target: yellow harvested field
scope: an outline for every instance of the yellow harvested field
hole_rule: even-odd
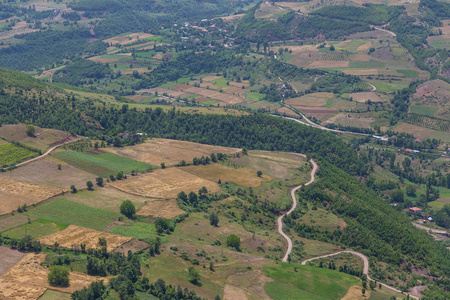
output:
[[[370,297],[371,292],[368,288],[366,291],[365,295],[362,294],[362,289],[364,288],[357,286],[351,286],[347,293],[341,300],[362,300],[369,299]]]
[[[69,276],[70,286],[65,288],[55,287],[48,285],[47,278],[49,269],[40,264],[45,261],[46,254],[42,254],[28,253],[16,264],[7,272],[0,277],[0,299],[9,299],[34,300],[38,298],[48,289],[56,290],[65,293],[72,293],[89,285],[93,282],[103,280],[107,283],[108,278],[96,277],[77,272],[70,272]]]
[[[310,66],[307,67],[312,68],[347,68],[349,64],[349,61],[322,61],[318,60],[320,61],[315,61],[308,65]]]
[[[153,198],[166,199],[176,198],[181,191],[188,193],[192,191],[196,192],[204,186],[211,192],[219,192],[220,189],[217,183],[207,180],[191,174],[179,168],[169,168],[167,169],[159,169],[155,171],[136,176],[130,177],[126,180],[116,181],[111,184],[113,187],[130,194]]]
[[[437,131],[430,129],[407,123],[403,123],[394,128],[396,132],[399,132],[413,134],[414,136],[419,138],[423,140],[428,138]]]
[[[321,92],[319,93],[313,93],[302,96],[301,97],[293,98],[286,100],[286,104],[293,106],[301,106],[316,107],[320,107],[326,104],[328,99],[333,99],[334,97],[334,93]]]
[[[2,177],[0,177],[0,215],[6,214],[16,210],[18,206],[34,204],[40,202],[58,194],[61,193],[61,189],[52,187],[43,186],[22,182],[17,181]]]
[[[123,36],[118,36],[111,38],[103,40],[105,43],[114,45],[116,44],[125,45],[138,41],[139,39],[143,39],[151,37],[155,36],[154,35],[146,33],[135,33]]]
[[[233,182],[242,186],[249,187],[256,187],[260,186],[261,182],[267,182],[273,180],[270,176],[262,174],[264,175],[262,177],[258,177],[255,170],[247,168],[242,168],[236,169],[232,168],[219,164],[213,164],[209,165],[203,165],[191,166],[183,167],[183,170],[199,177],[216,182],[220,180],[224,183],[227,182]]]
[[[142,206],[136,214],[140,216],[148,216],[165,218],[170,219],[184,213],[184,211],[179,208],[176,200],[172,199],[173,200],[161,200],[151,201]]]
[[[357,93],[353,93],[349,94],[349,97],[358,102],[365,102],[369,100],[372,102],[383,102],[383,100],[374,92],[359,92]]]
[[[38,239],[42,244],[49,245],[54,245],[55,241],[59,243],[61,247],[66,248],[72,249],[74,246],[78,246],[82,243],[86,245],[86,249],[100,249],[102,246],[98,243],[100,238],[105,238],[107,242],[107,250],[112,251],[124,244],[130,241],[132,238],[103,232],[74,225],[69,225],[66,229]]]
[[[208,76],[204,78],[203,77],[202,81],[212,82],[213,81],[224,77],[218,76]]]
[[[181,159],[191,163],[194,157],[208,156],[212,153],[223,153],[229,155],[231,155],[241,151],[241,149],[207,145],[197,143],[166,139],[154,138],[148,140],[144,143],[122,148],[103,148],[102,150],[157,166],[164,162],[168,166],[173,166],[180,163]]]
[[[361,52],[365,52],[369,51],[369,50],[372,46],[372,42],[368,42],[362,45],[357,48],[357,51]]]
[[[372,118],[368,118],[360,117],[356,115],[341,113],[338,114],[328,119],[324,124],[334,123],[335,124],[340,124],[346,126],[358,127],[365,128],[371,128],[370,124],[376,121]]]
[[[343,73],[350,75],[360,76],[373,75],[378,75],[378,69],[365,69],[361,70],[343,70]]]
[[[232,105],[244,102],[245,98],[244,97],[231,94],[227,93],[222,93],[218,91],[210,89],[191,86],[183,84],[179,84],[172,89],[178,91],[186,92],[199,95],[224,102],[226,104]]]

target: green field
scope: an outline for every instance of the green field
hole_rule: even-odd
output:
[[[438,107],[432,106],[413,105],[411,105],[410,108],[410,112],[413,113],[426,116],[433,117],[436,112],[438,109]]]
[[[60,292],[47,289],[42,296],[39,297],[38,300],[68,300],[72,299],[70,294]]]
[[[260,93],[254,92],[249,92],[245,94],[246,100],[250,102],[259,101],[263,99],[264,99],[265,95]]]
[[[213,83],[214,85],[222,87],[226,87],[228,86],[227,84],[229,80],[228,80],[224,78],[220,78],[213,81]]]
[[[24,235],[29,235],[33,238],[39,238],[57,232],[57,231],[65,229],[68,225],[53,222],[46,220],[42,219],[38,219],[31,222],[31,224],[25,224],[15,228],[2,232],[2,235],[12,238],[20,239],[26,236]]]
[[[300,289],[292,285],[280,282],[275,281],[273,282],[269,282],[265,284],[264,288],[265,292],[269,295],[269,297],[275,300],[287,300],[299,299],[322,300],[326,300],[330,299],[330,298],[308,292]]]
[[[119,218],[122,214],[107,211],[72,202],[62,199],[57,199],[32,209],[25,213],[30,216],[60,224],[73,225],[94,229],[102,231],[110,224]]]
[[[415,70],[407,69],[397,69],[397,73],[398,72],[402,74],[407,77],[415,77],[419,76],[419,72]]]
[[[371,60],[369,61],[350,61],[349,64],[349,68],[357,68],[372,69],[383,68],[387,65],[383,62],[375,61],[376,60]]]
[[[111,233],[144,240],[150,238],[152,238],[156,236],[156,231],[154,225],[149,223],[140,222],[136,222],[130,226],[116,226],[111,230],[108,232]]]
[[[345,296],[351,286],[360,285],[360,280],[353,276],[333,270],[326,269],[310,266],[306,266],[294,264],[281,263],[276,267],[266,267],[264,271],[265,275],[274,279],[278,282],[288,285],[298,290],[294,295],[303,292],[312,293],[318,297],[310,299],[326,299],[337,300]],[[275,297],[274,299],[301,299],[299,298],[289,298],[289,294],[279,298]],[[273,291],[275,283],[273,283],[264,290]],[[288,289],[286,293],[294,291],[292,289]],[[293,268],[298,268],[296,273]]]
[[[130,173],[132,170],[137,171],[144,171],[156,168],[155,166],[110,153],[106,153],[98,154],[91,152],[62,151],[54,155],[56,157],[76,167],[99,176],[106,177],[112,174],[114,175],[119,172]]]
[[[38,153],[21,147],[16,146],[12,144],[1,144],[0,147],[0,166],[2,166],[14,164],[26,159],[29,158],[33,157],[38,155]]]

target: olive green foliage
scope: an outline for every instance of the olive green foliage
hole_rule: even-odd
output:
[[[125,200],[120,206],[120,212],[127,217],[131,219],[134,219],[135,217],[136,209],[134,204],[129,200]]]
[[[227,237],[226,244],[229,248],[230,247],[234,248],[239,251],[240,249],[240,245],[241,241],[239,237],[238,236],[234,234],[231,234]]]
[[[50,272],[48,275],[48,281],[50,285],[57,286],[65,287],[69,286],[69,271],[66,267],[55,265],[50,268]]]

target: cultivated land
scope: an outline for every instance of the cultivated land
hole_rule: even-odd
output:
[[[182,168],[169,168],[167,169],[159,169],[152,172],[130,177],[126,180],[116,181],[110,184],[114,187],[129,194],[153,198],[163,198],[161,199],[175,198],[182,191],[188,193],[192,191],[196,192],[204,186],[212,193],[219,192],[220,189],[216,183],[199,177],[182,170]]]
[[[61,193],[61,190],[53,187],[50,187],[21,182],[2,177],[0,177],[0,214],[6,214],[17,209],[19,206],[23,206],[25,204],[28,206],[35,204]]]
[[[104,148],[102,150],[116,154],[153,165],[159,166],[162,162],[169,166],[173,166],[180,163],[183,160],[190,163],[194,157],[200,158],[203,156],[209,156],[213,153],[221,153],[231,155],[240,151],[241,149],[207,145],[189,142],[166,139],[152,138],[143,143],[129,147],[117,148]]]
[[[103,238],[106,239],[107,245],[107,250],[112,251],[131,240],[131,238],[113,234],[98,231],[73,225],[70,225],[65,229],[56,233],[40,238],[39,241],[43,244],[51,246],[58,242],[61,247],[72,249],[72,248],[81,246],[79,244],[85,244],[87,249],[99,249],[103,246],[99,244],[99,238]]]
[[[184,213],[184,211],[179,208],[176,200],[158,200],[156,201],[150,201],[143,205],[136,214],[140,216],[145,216],[160,217],[170,219],[175,217]]]

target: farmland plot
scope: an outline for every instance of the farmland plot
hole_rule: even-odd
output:
[[[13,165],[28,158],[30,158],[38,155],[38,153],[21,147],[16,146],[12,144],[1,144],[0,147],[0,166],[4,166]]]

